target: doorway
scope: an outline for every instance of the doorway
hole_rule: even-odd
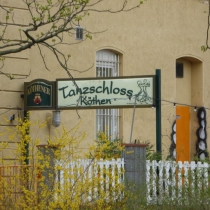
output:
[[[186,106],[176,106],[176,161],[190,161],[190,107]]]
[[[197,122],[197,112],[194,112],[194,107],[203,106],[203,72],[202,61],[194,57],[184,56],[176,59],[176,101],[175,99],[176,105],[176,161],[190,161],[196,152],[196,145],[197,139],[196,132],[198,125],[195,125],[195,122]]]

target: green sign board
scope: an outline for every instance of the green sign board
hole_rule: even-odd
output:
[[[47,109],[54,109],[55,107],[54,98],[55,100],[54,94],[55,96],[55,82],[51,82],[46,80],[41,79],[37,79],[30,82],[25,82],[24,85],[24,97],[25,109],[27,110],[31,110],[40,109],[38,110]]]

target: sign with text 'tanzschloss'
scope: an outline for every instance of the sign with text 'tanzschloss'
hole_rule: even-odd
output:
[[[56,79],[56,96],[57,94],[56,107],[59,109],[84,109],[117,108],[129,108],[134,106],[134,103],[136,103],[136,107],[150,107],[155,104],[155,93],[154,89],[155,87],[154,83],[155,81],[154,76],[136,76],[134,77],[129,77],[97,78],[93,78],[75,79],[77,86],[77,88],[74,84],[71,79]]]

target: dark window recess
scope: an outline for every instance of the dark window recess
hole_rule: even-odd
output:
[[[176,63],[176,78],[182,78],[184,77],[183,73],[184,75],[183,68],[183,63]]]
[[[79,40],[83,40],[83,28],[78,26],[77,28],[76,26],[76,39]]]

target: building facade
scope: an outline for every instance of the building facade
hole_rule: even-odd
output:
[[[162,122],[162,149],[165,157],[170,156],[179,160],[192,160],[197,153],[196,144],[198,149],[198,135],[204,131],[205,140],[200,142],[200,147],[209,150],[208,137],[208,117],[210,106],[210,85],[209,81],[210,53],[201,51],[201,46],[205,44],[207,27],[208,4],[197,0],[148,0],[138,8],[128,12],[110,13],[91,13],[80,22],[80,28],[93,32],[91,40],[87,39],[79,32],[65,38],[71,39],[72,45],[62,45],[62,51],[72,54],[69,63],[74,78],[133,76],[155,75],[155,69],[161,69],[161,88],[162,96],[161,100],[162,112],[161,118]],[[15,54],[6,55],[4,65],[1,69],[0,80],[1,107],[0,114],[1,121],[0,129],[4,130],[6,125],[15,126],[16,122],[12,120],[5,122],[4,117],[10,120],[13,115],[16,119],[24,116],[24,100],[22,96],[24,92],[24,83],[37,79],[44,79],[50,81],[67,78],[67,73],[61,68],[54,55],[49,51],[43,48],[43,52],[48,69],[46,67],[39,52],[39,48],[35,46],[28,50]],[[131,126],[133,119],[134,123],[132,137],[132,142],[150,142],[156,145],[156,120],[155,109],[149,108],[136,108],[134,119],[133,114],[134,108],[120,109],[110,109],[61,110],[61,123],[70,128],[75,126],[78,122],[82,120],[80,132],[87,132],[86,138],[80,147],[85,150],[95,141],[97,132],[107,129],[112,138],[120,138],[126,143],[130,142]],[[15,21],[22,26],[27,24],[29,16],[27,8],[23,2],[0,0],[1,5],[7,7],[13,7],[16,12]],[[30,113],[30,120],[40,119],[44,120],[48,117],[52,117],[52,110],[35,110]],[[41,144],[46,144],[46,135],[53,136],[56,128],[50,125],[41,132]],[[197,112],[200,107],[205,107],[205,124],[200,125]],[[9,27],[8,39],[18,35],[18,26]],[[118,7],[118,2],[114,3],[110,0],[107,4],[114,7]],[[16,79],[10,80],[3,73],[14,75]],[[3,152],[2,157],[7,159],[8,152]],[[1,20],[6,18],[2,12]],[[10,143],[13,149],[14,144]]]

